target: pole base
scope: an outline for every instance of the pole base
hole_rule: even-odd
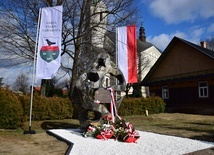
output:
[[[24,134],[35,134],[37,133],[33,130],[28,130],[30,131],[24,131]]]
[[[31,126],[29,126],[29,130],[28,131],[24,131],[24,134],[34,134],[37,133],[33,130],[31,130]]]

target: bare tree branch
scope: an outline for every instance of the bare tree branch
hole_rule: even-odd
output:
[[[96,47],[99,45],[94,41],[98,40],[102,40],[106,30],[114,31],[117,26],[132,24],[137,24],[137,9],[135,5],[136,0],[109,0],[97,1],[97,3],[92,0],[20,0],[8,0],[6,1],[2,1],[0,5],[0,43],[1,47],[0,51],[3,53],[7,53],[10,55],[15,55],[10,59],[19,57],[21,58],[19,63],[32,63],[34,56],[36,40],[37,22],[39,14],[39,9],[43,7],[49,7],[57,5],[63,5],[63,19],[62,46],[61,53],[62,57],[67,56],[72,60],[71,64],[67,67],[62,61],[62,67],[67,73],[72,71],[71,88],[72,89],[77,78],[81,72],[89,67],[89,63],[93,62],[95,55],[102,50]],[[103,7],[107,9],[100,9]],[[101,36],[96,36],[98,34]]]

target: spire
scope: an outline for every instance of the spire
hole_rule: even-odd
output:
[[[142,23],[139,31],[139,39],[144,42],[146,42],[146,38],[145,31],[144,27],[142,25]]]

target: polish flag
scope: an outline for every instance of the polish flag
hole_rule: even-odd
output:
[[[118,54],[118,66],[119,68],[122,72],[125,78],[127,84],[128,83],[137,83],[137,55],[136,30],[136,26],[126,26],[122,27],[118,27],[117,30]]]

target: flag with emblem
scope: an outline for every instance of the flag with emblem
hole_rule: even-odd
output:
[[[62,6],[57,6],[53,7],[50,7],[42,8],[41,12],[41,16],[38,43],[37,61],[36,68],[36,78],[39,79],[51,79],[55,76],[57,71],[60,66],[61,58],[61,44],[62,24]]]

